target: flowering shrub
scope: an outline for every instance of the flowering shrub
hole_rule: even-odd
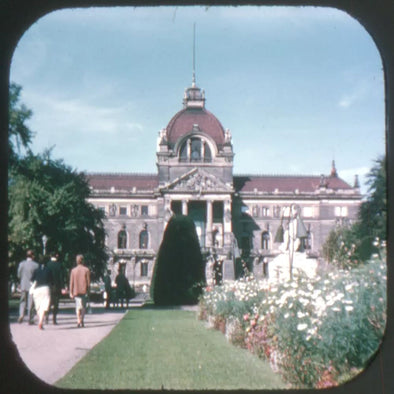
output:
[[[350,378],[363,368],[378,348],[384,332],[386,317],[386,263],[376,258],[368,263],[351,270],[338,270],[313,279],[298,277],[296,281],[273,285],[265,281],[257,281],[251,276],[237,282],[208,289],[204,292],[200,302],[201,309],[208,315],[220,316],[222,320],[237,322],[238,328],[244,330],[244,346],[259,357],[267,359],[275,369],[294,387],[328,387],[336,385]]]

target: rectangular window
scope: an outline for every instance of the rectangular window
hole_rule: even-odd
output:
[[[338,217],[347,217],[348,215],[348,207],[337,207],[339,206],[335,207],[335,216]]]
[[[279,218],[281,214],[281,207],[279,206],[274,206],[273,209],[273,215],[275,218]]]
[[[182,212],[182,202],[179,200],[174,200],[172,201],[171,202],[171,209],[174,213],[175,214],[181,214]]]
[[[144,216],[148,216],[148,206],[146,205],[142,205],[141,208],[141,215]]]
[[[132,218],[133,217],[137,217],[139,214],[139,206],[137,205],[132,205],[131,207],[130,205],[130,210]]]
[[[141,263],[141,267],[140,276],[143,277],[147,277],[148,275],[148,263]]]
[[[315,216],[313,214],[314,212],[313,207],[303,207],[302,216],[305,217],[311,217]]]
[[[213,221],[216,222],[223,222],[223,211],[224,213],[223,202],[221,201],[214,201],[213,204]]]
[[[120,207],[119,210],[119,214],[122,215],[127,215],[127,208],[125,207]]]

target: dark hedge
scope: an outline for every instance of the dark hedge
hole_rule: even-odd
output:
[[[205,268],[194,223],[191,218],[183,215],[174,215],[170,220],[163,235],[163,239],[159,249],[151,285],[152,297],[156,305],[192,305],[198,303],[198,298],[202,291],[202,287],[205,283]]]

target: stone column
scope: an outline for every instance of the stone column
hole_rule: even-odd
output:
[[[223,224],[224,244],[225,248],[231,246],[232,221],[231,204],[231,200],[225,200],[223,206],[224,211],[223,214],[223,219],[224,217]]]
[[[201,160],[204,161],[205,151],[205,141],[203,140],[201,140]]]
[[[163,222],[163,228],[165,231],[166,226],[172,215],[171,206],[171,201],[169,198],[165,198],[164,203],[164,210],[163,215],[164,213]]]
[[[187,158],[189,162],[191,159],[191,141],[189,138],[187,141]]]
[[[206,246],[209,247],[213,246],[212,243],[212,234],[213,214],[213,201],[211,200],[207,200],[207,208],[206,227]]]
[[[186,200],[182,200],[182,214],[186,216],[188,215],[188,201]]]

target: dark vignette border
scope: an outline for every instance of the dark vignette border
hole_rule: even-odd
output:
[[[7,221],[7,152],[8,130],[8,92],[10,67],[12,56],[18,41],[26,30],[41,17],[50,12],[64,8],[109,7],[114,6],[181,6],[194,5],[217,6],[266,5],[309,6],[331,7],[343,10],[359,21],[373,38],[382,58],[385,81],[386,127],[386,145],[388,180],[388,319],[384,341],[376,356],[369,367],[357,378],[341,386],[326,390],[280,390],[264,391],[271,393],[325,393],[344,394],[352,393],[359,394],[380,393],[385,394],[394,393],[394,373],[393,292],[393,270],[389,262],[393,257],[394,238],[392,228],[394,217],[391,201],[393,195],[394,183],[392,179],[394,171],[393,143],[394,127],[394,2],[390,0],[248,0],[182,0],[51,0],[1,0],[0,7],[0,393],[33,393],[71,392],[71,390],[58,389],[42,382],[23,365],[11,337],[8,319],[8,297],[7,288],[8,268]],[[72,392],[86,392],[86,390],[73,390]],[[91,390],[90,392],[104,392],[100,390]],[[119,392],[130,392],[125,389]]]

